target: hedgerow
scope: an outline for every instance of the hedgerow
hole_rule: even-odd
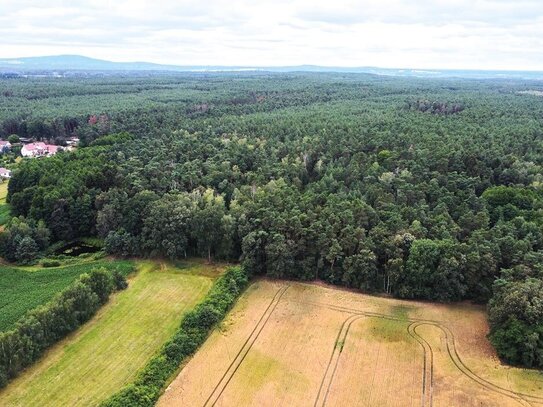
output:
[[[205,340],[214,326],[221,321],[248,283],[248,275],[243,267],[230,267],[215,283],[204,300],[191,311],[185,315],[179,327],[173,336],[147,364],[139,373],[133,382],[101,404],[101,407],[145,407],[154,405],[171,376],[177,371],[181,362],[194,353]]]
[[[24,369],[40,358],[46,349],[76,329],[92,317],[99,308],[106,302],[112,292],[126,287],[126,281],[124,275],[116,269],[110,270],[103,268],[96,268],[87,273],[81,275],[73,284],[63,291],[50,302],[31,311],[18,321],[14,329],[0,334],[0,388],[4,386]]]
[[[103,267],[111,271],[115,270],[126,277],[134,270],[134,265],[131,261],[123,260],[117,260],[111,261],[107,260],[83,262],[76,257],[74,262],[62,260],[62,267],[51,267],[37,268],[32,271],[14,267],[6,266],[0,266],[0,314],[0,332],[13,330],[19,320],[29,312],[52,301],[56,296],[75,282],[82,274],[87,273],[94,269]]]

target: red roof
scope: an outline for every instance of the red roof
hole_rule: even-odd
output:
[[[33,151],[46,151],[50,153],[56,153],[59,147],[55,145],[52,145],[46,144],[42,142],[36,142],[34,143],[30,143],[25,145],[26,150]]]

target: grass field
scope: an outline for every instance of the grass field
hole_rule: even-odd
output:
[[[483,308],[466,304],[447,305],[404,301],[370,296],[313,284],[261,281],[250,286],[220,327],[211,336],[170,385],[159,401],[158,406],[411,406],[543,406],[543,373],[502,366],[486,338],[488,328]]]
[[[7,181],[3,181],[0,185],[0,226],[5,225],[11,217],[9,204],[6,203],[6,199],[8,190],[7,191],[8,186],[8,182]]]
[[[184,263],[177,266],[149,261],[139,261],[137,274],[129,280],[129,288],[114,295],[92,320],[68,338],[52,348],[45,357],[0,392],[0,406],[93,406],[105,399],[131,380],[137,372],[168,338],[175,330],[183,315],[205,296],[214,279],[225,268],[221,266],[207,266],[203,263]]]
[[[126,272],[132,269],[130,262],[102,260],[98,261],[53,268],[25,267],[24,268],[0,266],[0,308],[0,331],[7,330],[14,326],[15,322],[30,310],[51,300],[54,296],[65,288],[79,276],[93,268],[105,266],[117,268]]]

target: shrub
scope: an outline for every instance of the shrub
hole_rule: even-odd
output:
[[[104,268],[94,269],[90,274],[81,276],[81,282],[88,284],[94,293],[96,293],[102,304],[106,302],[114,288],[114,285],[112,273],[110,273]]]
[[[137,239],[129,233],[122,229],[118,231],[113,231],[109,232],[104,242],[104,248],[107,253],[112,254],[116,254],[124,257],[128,257],[137,254],[138,250],[138,246]]]
[[[61,266],[62,263],[58,260],[43,260],[41,263],[43,267],[48,268],[53,267],[57,267]]]
[[[36,243],[32,237],[26,236],[20,240],[17,246],[16,252],[16,256],[18,263],[23,264],[30,264],[36,259],[38,252],[38,247]]]
[[[127,288],[128,286],[125,276],[122,275],[120,271],[115,269],[112,273],[113,280],[113,284],[114,284],[116,290],[123,290]]]
[[[493,329],[489,337],[499,356],[504,360],[512,364],[525,366],[530,368],[537,367],[543,367],[543,324],[537,325],[530,325],[515,318],[509,318],[505,323]]]

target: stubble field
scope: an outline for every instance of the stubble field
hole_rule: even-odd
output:
[[[543,406],[543,375],[539,372],[507,367],[499,362],[486,338],[488,328],[483,308],[467,304],[444,305],[382,298],[311,284],[280,282],[261,280],[251,285],[226,319],[182,370],[159,401],[158,406],[352,406]]]

